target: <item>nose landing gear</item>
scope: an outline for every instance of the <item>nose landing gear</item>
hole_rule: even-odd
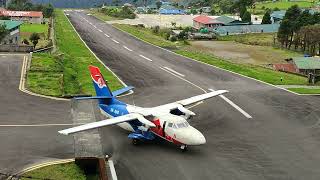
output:
[[[132,139],[132,144],[134,145],[138,145],[140,141],[139,139],[135,138]]]
[[[186,152],[187,150],[187,145],[181,145],[180,148],[182,152]]]

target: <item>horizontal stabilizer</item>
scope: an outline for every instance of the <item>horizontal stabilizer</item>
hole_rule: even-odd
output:
[[[118,96],[123,94],[135,88],[132,86],[128,86],[126,87],[125,87],[121,89],[114,91],[112,93],[113,96]]]
[[[91,96],[89,97],[75,97],[74,99],[78,100],[82,100],[95,99],[109,99],[113,97],[107,96]]]

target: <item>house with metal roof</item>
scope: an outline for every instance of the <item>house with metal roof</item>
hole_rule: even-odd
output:
[[[270,14],[271,18],[272,23],[276,23],[280,24],[284,17],[286,12],[286,10],[282,10],[278,11],[273,11],[271,15]]]
[[[242,34],[253,33],[269,33],[278,32],[278,30],[280,26],[280,24],[254,24],[252,25],[238,25],[230,26],[232,25],[226,26],[219,26],[213,29],[214,30],[212,31],[221,36],[230,35]]]
[[[5,27],[9,32],[5,38],[0,42],[2,44],[18,44],[20,41],[20,25],[24,23],[20,21],[4,20],[0,20],[0,24],[5,26]]]
[[[233,18],[226,16],[222,15],[224,16],[220,16],[214,19],[221,22],[226,26],[231,25],[245,25],[250,23],[245,23],[239,20],[237,20]]]
[[[320,57],[294,57],[296,58],[292,58],[293,63],[294,63],[297,68],[299,73],[306,75],[311,74],[309,73],[320,75]]]
[[[159,10],[159,14],[168,15],[181,15],[186,13],[185,10],[179,9],[173,6],[165,4],[166,5],[162,5]]]
[[[40,11],[11,11],[3,10],[5,11],[0,11],[0,17],[7,17],[11,19],[11,20],[22,21],[31,23],[35,23],[40,24],[44,22],[43,13]]]
[[[224,23],[217,20],[209,17],[210,16],[205,16],[201,15],[196,17],[193,19],[193,28],[198,29],[198,30],[202,28],[206,28],[210,30],[218,26],[222,26]]]

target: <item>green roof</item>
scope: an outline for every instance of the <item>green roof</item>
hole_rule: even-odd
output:
[[[295,57],[297,58],[293,58],[293,60],[298,69],[320,69],[320,58],[318,57]]]
[[[227,16],[221,16],[214,19],[217,20],[224,23],[224,24],[228,24],[234,21],[235,21],[237,20]]]
[[[0,24],[2,25],[6,25],[6,29],[9,30],[10,30],[17,27],[18,26],[19,26],[24,23],[20,21],[5,20],[0,20]]]

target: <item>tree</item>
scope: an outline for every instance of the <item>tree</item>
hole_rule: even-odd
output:
[[[161,9],[160,8],[162,4],[162,2],[161,1],[157,1],[156,3],[157,9]]]
[[[240,17],[242,20],[244,15],[247,11],[247,8],[244,6],[240,6],[239,13],[240,13]]]
[[[247,22],[251,23],[251,13],[247,11],[246,11],[243,16],[242,20],[243,22]]]
[[[44,7],[42,9],[44,17],[48,18],[51,17],[52,17],[54,10],[53,6],[50,4],[49,4]]]
[[[270,13],[270,11],[266,11],[266,12],[263,17],[261,25],[262,24],[271,24],[272,23]]]
[[[34,46],[34,49],[38,43],[38,41],[40,38],[39,34],[37,33],[32,33],[29,39],[33,44]]]
[[[9,32],[6,28],[6,26],[4,25],[0,25],[0,41],[2,41],[6,36]]]

